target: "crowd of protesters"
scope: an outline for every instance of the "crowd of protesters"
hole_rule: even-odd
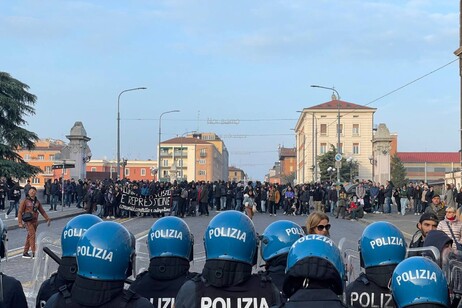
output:
[[[59,206],[75,206],[89,213],[95,213],[100,216],[109,219],[137,214],[119,209],[123,187],[127,186],[136,194],[145,197],[156,195],[165,190],[170,190],[171,201],[170,212],[166,214],[180,217],[209,215],[209,211],[239,210],[252,217],[255,212],[266,213],[271,216],[284,215],[309,215],[310,211],[330,212],[335,218],[354,219],[362,218],[365,212],[380,214],[392,213],[392,206],[402,215],[410,214],[419,215],[432,210],[439,216],[445,215],[433,200],[436,195],[433,187],[423,182],[417,183],[411,182],[401,187],[395,187],[391,181],[382,184],[364,180],[346,185],[339,185],[329,182],[293,185],[289,184],[283,185],[257,181],[244,183],[231,181],[197,182],[183,182],[131,181],[127,179],[118,181],[106,180],[69,180],[55,179],[46,182],[43,188],[43,203],[49,206],[49,211],[56,211]],[[0,182],[0,210],[7,210],[6,219],[14,209],[16,218],[22,189],[26,195],[31,186],[29,180],[23,188],[16,182],[2,178]],[[440,201],[447,206],[457,210],[462,203],[462,189],[458,192],[454,185],[448,184]],[[460,216],[459,209],[456,214]],[[9,204],[4,200],[10,200]]]

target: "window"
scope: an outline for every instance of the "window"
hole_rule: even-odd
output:
[[[97,172],[96,167],[91,167],[91,172],[96,172],[96,170]]]
[[[129,176],[130,174],[130,169],[129,168],[125,168],[125,173],[124,171],[125,175],[125,176]]]
[[[169,166],[168,161],[169,160],[163,160],[162,163],[163,168],[164,167],[168,167]]]
[[[141,176],[146,176],[146,169],[145,168],[141,168],[141,172],[140,170],[141,174]]]
[[[446,169],[447,168],[441,167],[435,167],[434,170],[434,172],[439,172],[443,173],[447,172]]]
[[[30,154],[25,154],[24,156],[24,160],[30,160]]]
[[[52,161],[56,160],[55,159],[55,155],[51,154],[50,156],[49,154],[49,159]]]
[[[206,155],[206,149],[205,148],[200,150],[200,155],[201,157],[205,157]]]
[[[51,174],[52,172],[51,171],[51,167],[50,166],[46,166],[45,169],[45,174]]]
[[[206,164],[206,159],[199,159],[199,164],[203,164],[202,165]]]
[[[321,124],[320,127],[320,135],[323,136],[327,136],[327,124]]]
[[[359,154],[359,143],[353,143],[353,154]]]
[[[359,124],[353,124],[352,135],[355,136],[359,136]]]
[[[38,155],[38,160],[44,160],[44,155]]]
[[[33,178],[32,179],[32,184],[40,184],[40,179],[35,177]]]
[[[325,154],[327,151],[327,144],[325,143],[321,143],[320,146],[320,154]]]
[[[199,170],[199,175],[205,176],[206,174],[206,170]]]

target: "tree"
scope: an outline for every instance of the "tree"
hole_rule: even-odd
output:
[[[287,175],[282,175],[281,177],[282,183],[287,184],[285,183],[289,183],[293,185],[294,181],[296,177],[296,172],[293,172]]]
[[[335,168],[335,156],[337,152],[336,148],[331,144],[331,149],[323,155],[318,156],[317,161],[318,161],[319,171],[321,175],[321,181],[325,181],[330,179],[329,172],[326,170],[330,167]],[[345,158],[342,158],[342,166],[340,169],[340,181],[348,181],[350,178],[350,171],[353,175],[356,168],[350,168],[351,164],[347,162]],[[337,177],[337,172],[331,176],[333,181],[336,181]]]
[[[408,179],[406,178],[407,174],[403,164],[399,157],[396,154],[392,156],[391,161],[391,179],[395,187],[401,187],[408,182]]]
[[[31,165],[24,161],[16,151],[19,149],[33,149],[38,138],[35,133],[27,130],[20,126],[28,124],[24,117],[36,114],[33,106],[36,101],[36,96],[28,92],[29,86],[11,77],[8,73],[0,72],[0,176],[19,178],[27,178],[40,172],[40,168]]]

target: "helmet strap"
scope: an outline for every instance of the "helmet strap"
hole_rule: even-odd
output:
[[[155,280],[169,280],[174,279],[178,277],[186,275],[190,267],[190,263],[186,259],[178,257],[156,257],[151,259],[148,271],[150,276]]]
[[[250,279],[252,270],[252,265],[241,262],[228,260],[218,260],[207,260],[204,266],[202,273],[203,278],[206,280],[206,284],[208,284],[218,288],[225,287],[235,286],[241,283]]]

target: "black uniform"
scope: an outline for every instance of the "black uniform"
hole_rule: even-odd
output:
[[[312,288],[308,289],[300,289],[293,294],[287,301],[284,306],[285,307],[295,308],[300,307],[308,307],[339,308],[347,307],[342,302],[338,296],[332,290],[324,288],[321,289]]]
[[[279,292],[271,281],[270,278],[264,275],[253,275],[243,283],[233,286],[218,288],[206,283],[202,276],[198,276],[186,282],[178,293],[175,303],[175,308],[196,308],[219,307],[233,308],[242,307],[277,307],[281,304]]]
[[[62,308],[60,307],[73,308],[89,307],[98,308],[125,307],[144,308],[152,308],[152,306],[147,299],[129,291],[124,291],[124,281],[101,281],[89,279],[83,277],[77,276],[76,280],[70,291],[66,288],[61,288],[59,292],[53,295],[48,301],[45,307],[48,308]]]
[[[144,272],[137,276],[136,280],[130,285],[130,290],[148,299],[154,307],[165,308],[169,308],[173,306],[177,294],[183,284],[198,274],[189,272],[189,261],[179,258],[172,258],[154,258],[151,260],[149,270]]]
[[[61,286],[66,285],[69,290],[71,287],[73,282],[66,280],[60,275],[58,273],[54,273],[51,277],[43,282],[41,286],[37,295],[36,302],[36,308],[40,308],[44,307],[50,297],[54,294],[58,292]]]
[[[352,307],[375,307],[386,308],[395,307],[390,290],[387,288],[380,286],[370,278],[368,278],[366,274],[362,273],[356,280],[348,285],[346,289],[346,300],[348,305]]]
[[[22,286],[20,282],[14,278],[6,275],[0,272],[0,279],[3,295],[3,302],[0,302],[0,307],[7,307],[24,308],[28,307],[25,295]]]

